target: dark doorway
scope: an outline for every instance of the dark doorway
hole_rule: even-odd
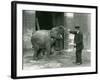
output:
[[[53,18],[52,17],[52,13],[48,12],[43,12],[37,11],[36,13],[36,17],[38,20],[39,28],[41,29],[50,30],[53,26],[53,21],[52,23]]]
[[[38,29],[43,30],[51,30],[53,27],[62,25],[63,27],[64,25],[64,13],[62,12],[49,12],[41,11],[37,11],[36,14],[36,30],[40,30]],[[58,50],[64,49],[64,33],[63,35],[63,39],[61,40],[57,40],[56,42],[55,49]]]

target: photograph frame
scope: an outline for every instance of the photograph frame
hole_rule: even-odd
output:
[[[34,78],[49,77],[63,76],[78,75],[93,74],[97,74],[98,72],[98,60],[97,62],[98,56],[98,52],[97,54],[98,46],[97,48],[98,44],[97,46],[98,42],[97,39],[98,35],[97,37],[98,31],[98,25],[97,27],[98,21],[98,7],[96,6],[82,5],[78,5],[68,4],[64,4],[50,3],[46,3],[36,2],[32,2],[18,1],[12,1],[11,4],[11,78],[15,79],[30,78]],[[75,73],[66,73],[66,72],[62,74],[63,73],[59,74],[53,74],[41,75],[37,75],[23,76],[17,76],[17,5],[20,4],[24,4],[28,5],[26,4],[31,5],[39,5],[52,6],[67,7],[71,7],[84,8],[88,8],[95,9],[96,10],[95,14],[96,12],[95,19],[96,17],[95,21],[96,19],[95,24],[96,22],[95,27],[96,32],[95,30],[96,34],[95,32],[96,35],[95,36],[95,42],[96,40],[95,45],[96,45],[95,48],[96,51],[94,52],[96,53],[95,56],[96,57],[95,60],[96,58],[95,62],[96,60],[95,65],[95,71],[91,72],[85,72],[81,73],[83,72]]]

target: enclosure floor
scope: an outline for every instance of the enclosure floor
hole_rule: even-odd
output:
[[[91,66],[90,58],[91,56],[89,51],[83,50],[82,55],[82,62],[84,62],[80,65],[77,65],[72,62],[75,62],[75,51],[73,51],[67,52],[65,49],[65,52],[64,50],[62,54],[58,54],[56,53],[52,55],[51,55],[49,59],[48,58],[44,58],[37,60],[33,60],[33,53],[35,53],[31,50],[26,50],[25,52],[24,50],[23,63],[23,69],[28,70],[35,70],[33,69],[37,70],[35,69],[51,68],[58,68],[67,67],[65,68],[70,67],[80,67],[81,66],[82,67]]]

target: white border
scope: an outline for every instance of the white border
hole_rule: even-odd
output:
[[[95,72],[96,66],[95,67],[96,62],[95,64],[96,60],[95,62],[96,55],[95,50],[96,52],[95,46],[96,48],[95,43],[95,32],[96,26],[94,25],[96,25],[95,21],[96,21],[95,15],[96,11],[95,9],[88,8],[84,8],[68,7],[63,7],[55,6],[35,5],[18,4],[17,4],[17,76],[29,76],[42,75],[55,74],[72,73],[91,72]],[[49,69],[33,70],[35,71],[29,70],[22,70],[22,10],[30,10],[45,11],[52,11],[57,12],[55,11],[60,12],[69,12],[84,13],[91,13],[91,36],[92,34],[91,39],[91,47],[92,45],[91,50],[91,66],[89,67],[77,67],[65,68]]]

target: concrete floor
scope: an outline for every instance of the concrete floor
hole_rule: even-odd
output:
[[[77,65],[73,63],[75,60],[75,50],[67,51],[65,50],[60,54],[59,55],[57,51],[55,54],[51,55],[49,59],[45,58],[40,59],[36,61],[37,60],[33,60],[33,55],[34,51],[30,50],[26,50],[25,52],[24,50],[23,63],[23,69],[28,70],[32,70],[36,69],[34,70],[38,69],[51,68],[55,68],[70,67],[74,67],[83,66],[81,67],[87,66],[91,66],[90,58],[91,56],[90,51],[84,50],[83,50],[82,54],[82,58],[83,64],[79,65]]]

